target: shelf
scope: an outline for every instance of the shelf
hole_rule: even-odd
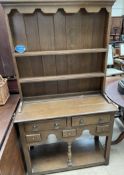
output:
[[[14,53],[14,56],[17,57],[23,57],[34,56],[38,56],[53,55],[65,55],[74,54],[89,53],[100,53],[104,52],[103,53],[107,52],[107,48],[95,48],[91,49],[83,49],[69,50],[63,50],[49,51],[39,51],[25,52],[21,54],[19,53]]]
[[[61,75],[57,76],[59,75],[55,76],[48,76],[36,77],[20,78],[19,81],[21,83],[25,83],[40,82],[55,81],[60,81],[69,80],[76,79],[89,78],[100,77],[104,77],[105,75],[104,73],[100,72],[92,72],[94,73],[89,73],[77,74]]]
[[[122,34],[110,34],[110,36],[120,36]]]
[[[56,172],[60,170],[61,169],[62,171],[70,169],[69,168],[67,164],[67,143],[61,142],[57,142],[59,143],[48,144],[41,146],[35,146],[31,151],[31,152],[32,172],[35,173],[42,172],[46,172],[46,173],[50,171],[52,172]],[[95,165],[105,164],[104,151],[100,143],[95,144],[94,139],[87,136],[87,138],[83,137],[78,138],[72,145],[72,165],[71,169],[75,168],[88,167]],[[49,165],[48,163],[49,161]]]

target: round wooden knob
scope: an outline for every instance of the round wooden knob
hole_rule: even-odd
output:
[[[55,129],[59,129],[59,123],[56,122],[54,125],[54,127]]]
[[[79,123],[80,125],[84,125],[84,120],[82,118]]]

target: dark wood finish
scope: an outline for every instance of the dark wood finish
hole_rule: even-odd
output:
[[[6,25],[5,22],[5,18],[3,9],[0,3],[0,27],[1,25],[0,30],[0,42],[1,40],[0,49],[0,74],[5,77],[15,76],[13,75],[15,75],[14,68],[13,64],[11,51],[10,47],[9,42],[7,31]]]
[[[6,135],[6,133],[12,120],[13,114],[16,109],[18,101],[19,101],[19,95],[11,95],[8,100],[6,104],[7,105],[1,106],[0,107],[0,147],[1,147],[3,142]]]
[[[19,92],[16,78],[11,78],[9,79],[8,80],[8,87],[11,94],[16,94],[17,93],[18,95]]]
[[[121,77],[118,79],[117,77],[118,80],[114,79],[116,80],[112,82],[106,86],[106,93],[109,98],[116,104],[121,107],[124,108],[124,95],[121,95],[118,90],[118,82],[120,78],[121,80],[122,78]]]
[[[23,150],[24,148],[25,158],[27,163],[28,171],[32,174],[36,174],[52,172],[62,171],[71,169],[84,167],[103,164],[108,164],[109,160],[110,145],[112,132],[109,131],[112,129],[113,121],[113,114],[111,117],[110,113],[106,113],[106,118],[107,116],[111,119],[108,121],[103,121],[102,123],[98,122],[98,124],[91,124],[94,122],[90,122],[89,124],[85,123],[82,125],[72,126],[71,122],[68,126],[64,125],[63,128],[59,123],[52,128],[47,129],[40,127],[44,124],[44,120],[42,121],[35,122],[31,128],[33,129],[26,129],[27,125],[25,127],[25,123],[20,123],[19,126],[22,140]],[[78,146],[79,145],[75,145],[75,151],[74,150],[73,146],[75,143],[75,138],[77,138],[82,135],[83,131],[88,130],[89,130],[90,133],[95,136],[106,136],[106,145],[105,149],[101,148],[101,150],[98,145],[101,143],[97,142],[96,147],[94,147],[94,141],[92,145],[88,140],[88,143],[90,143],[90,148],[87,144],[86,148],[82,144],[82,147],[80,144],[80,150]],[[50,147],[52,146],[49,141],[49,138],[51,134],[55,134],[57,142],[56,143],[54,139],[54,144],[53,150],[50,151]],[[45,158],[45,155],[41,152],[43,146],[46,150],[48,146],[49,148],[49,154],[48,152]],[[102,115],[100,112],[99,114],[95,115],[90,115],[92,121],[93,119],[99,117],[99,122]],[[56,144],[59,143],[59,142],[63,144],[65,143],[65,148],[61,147],[56,148]],[[68,119],[73,120],[73,118],[71,117],[65,117],[63,118],[67,121]],[[49,159],[50,163],[49,166],[45,166],[45,161],[46,163]],[[83,138],[81,139],[80,137],[80,142],[84,142]],[[54,149],[56,149],[56,153],[52,154]],[[35,147],[31,150],[31,145]],[[86,151],[84,156],[83,157],[84,152],[82,153],[84,150]],[[39,147],[40,153],[37,149],[37,147]],[[78,152],[78,155],[75,155],[75,152],[77,152]],[[60,154],[59,149],[62,149]],[[85,150],[87,148],[87,151]],[[46,152],[45,149],[44,152]],[[25,146],[28,145],[27,147]],[[89,149],[89,154],[88,152]],[[29,149],[30,146],[30,150]],[[51,161],[52,158],[52,162]]]
[[[93,73],[78,74],[63,75],[53,76],[36,77],[27,78],[23,78],[19,79],[19,82],[21,83],[25,83],[40,82],[55,81],[60,81],[69,80],[78,79],[85,78],[83,79],[87,78],[102,77],[104,77],[105,74],[100,72],[91,72]]]
[[[111,101],[115,103],[120,109],[120,117],[119,115],[120,120],[124,123],[124,95],[120,94],[118,90],[118,81],[122,79],[122,77],[114,77],[110,79],[107,78],[106,89],[106,93],[108,97],[109,97]],[[120,143],[124,138],[124,132],[122,132],[118,137],[116,140],[112,141],[112,145],[114,145]]]
[[[105,79],[104,69],[105,59],[105,55],[107,51],[105,40],[103,37],[106,33],[105,29],[108,24],[107,22],[108,18],[108,14],[106,10],[102,9],[97,13],[87,13],[83,8],[77,13],[70,14],[67,10],[67,13],[62,10],[58,10],[56,13],[47,15],[47,13],[43,13],[37,10],[32,14],[22,14],[12,10],[9,14],[10,31],[12,35],[14,48],[18,44],[24,44],[27,50],[24,54],[13,53],[14,57],[14,61],[17,66],[17,72],[19,82],[20,92],[22,95],[22,99],[28,96],[29,97],[46,94],[58,94],[72,92],[72,89],[75,93],[81,90],[84,91],[91,91],[96,90],[96,83],[95,79],[87,80],[89,78],[101,76]],[[103,89],[103,81],[100,80],[97,90],[102,91]],[[42,81],[43,79],[46,82],[38,83],[37,86],[37,90],[34,83]],[[46,77],[54,75],[53,80]],[[92,81],[93,86],[91,87],[89,81]],[[79,73],[83,75],[80,76],[74,76]],[[101,26],[101,30],[99,33],[99,26]],[[84,76],[87,72],[88,77]],[[79,82],[75,79],[80,78]],[[90,11],[94,11],[92,7]],[[78,83],[78,87],[74,86]],[[84,81],[87,81],[84,86]],[[60,25],[60,20],[62,22]],[[53,82],[48,82],[52,80]],[[93,65],[92,67],[89,65]]]
[[[114,117],[112,113],[117,109],[111,104],[108,105],[108,102],[104,100],[104,97],[97,95],[87,95],[85,96],[78,96],[74,97],[49,100],[41,101],[23,102],[22,107],[23,110],[19,113],[17,115],[15,120],[19,125],[22,143],[23,148],[25,157],[27,164],[28,172],[31,174],[36,174],[52,172],[62,171],[71,169],[84,167],[103,164],[108,164],[109,160],[110,145],[112,132],[109,132],[112,130],[113,122]],[[93,149],[93,156],[96,159],[88,158],[86,160],[82,165],[83,157],[78,158],[73,151],[73,146],[75,139],[79,137],[84,130],[89,130],[90,133],[95,136],[106,136],[106,145],[105,150],[103,149],[95,148],[98,152],[94,152],[94,146],[89,148],[91,152],[90,153],[92,158],[91,150]],[[51,159],[53,160],[50,166],[44,167],[45,166],[43,162],[42,158],[47,161],[45,155],[41,156],[41,158],[33,151],[33,158],[32,155],[32,150],[28,147],[34,146],[34,150],[39,151],[35,148],[39,145],[39,149],[47,144],[49,144],[49,138],[52,133],[56,135],[57,142],[61,141],[67,142],[66,146],[59,156],[58,150],[56,153],[56,157]],[[51,152],[48,156],[48,160],[50,161],[52,155]],[[84,154],[79,150],[78,156]],[[75,145],[75,149],[78,149],[78,146]],[[99,146],[99,140],[96,145]],[[66,150],[68,150],[66,154],[65,153]],[[58,159],[61,161],[58,163]],[[90,104],[90,109],[88,108]],[[32,111],[29,110],[32,109]]]
[[[15,110],[19,100],[19,96],[17,95],[11,95],[9,99],[5,105],[0,107],[0,174],[3,175],[15,175],[13,174],[21,175],[25,175],[24,166],[23,164],[19,146],[19,143],[17,138],[16,131],[13,124],[13,119]]]
[[[32,150],[31,155],[32,153],[32,161],[35,162],[33,168],[34,172],[36,172],[38,168],[38,170],[39,172],[48,170],[49,169],[52,171],[50,172],[55,172],[55,169],[61,169],[61,171],[66,170],[68,170],[67,165],[67,144],[65,143],[53,143],[55,144],[47,145],[46,145],[42,147],[36,147],[37,154],[35,154],[35,150]],[[98,162],[98,160],[102,164],[104,162],[103,153],[102,147],[98,144],[97,147],[99,149],[95,149],[97,148],[93,146],[94,144],[94,140],[90,141],[92,140],[84,139],[84,141],[85,143],[89,141],[90,143],[88,146],[83,144],[82,141],[82,139],[75,141],[72,145],[72,153],[73,155],[72,160],[72,164],[74,164],[77,166],[75,167],[71,167],[71,169],[83,168],[82,167],[82,163],[83,165],[83,167],[87,167],[87,159],[89,159],[89,163],[93,163],[94,167]],[[52,163],[48,165],[47,161],[50,160]],[[94,155],[97,155],[97,159],[96,160]],[[49,155],[49,150],[52,153],[50,154]],[[57,156],[55,156],[57,152],[58,152]],[[37,158],[38,155],[38,161],[36,160]],[[89,155],[89,150],[91,151]],[[40,157],[44,156],[43,157],[43,158]],[[45,161],[42,160],[45,159]],[[38,167],[37,165],[38,162]],[[59,151],[56,151],[57,150]]]
[[[12,124],[9,129],[7,135],[0,151],[0,171],[1,175],[15,175],[13,174],[20,175],[25,175],[24,166],[23,164],[21,155],[19,147],[17,138],[15,129]]]
[[[6,19],[15,66],[21,98],[21,102],[16,115],[15,122],[18,123],[23,151],[29,175],[38,174],[68,170],[84,167],[94,166],[109,163],[110,149],[114,116],[114,112],[116,111],[116,107],[108,103],[104,96],[105,77],[108,48],[107,47],[109,38],[110,26],[111,10],[114,0],[67,0],[46,0],[28,1],[18,0],[20,1],[10,0],[6,1],[2,0],[3,7],[6,13]],[[98,139],[92,140],[83,146],[83,139],[82,137],[80,147],[75,140],[80,137],[85,130],[90,130],[88,132]],[[22,54],[16,53],[14,49],[17,44],[24,44],[27,51]],[[101,148],[99,141],[101,136],[105,136],[105,148]],[[41,148],[52,149],[49,153]],[[47,158],[44,153],[47,153]],[[54,150],[56,148],[56,154]]]

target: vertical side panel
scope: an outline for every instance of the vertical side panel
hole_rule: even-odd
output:
[[[0,6],[0,74],[2,74],[4,76],[13,76],[15,75],[14,68],[12,60],[12,56],[10,48],[10,45],[8,39],[7,28],[5,22],[5,18],[4,11],[1,5]]]
[[[104,28],[104,47],[108,47],[110,35],[110,31],[111,27],[110,29],[111,21],[111,13],[106,12],[105,18],[106,24]],[[108,52],[107,52],[104,57],[105,59],[103,67],[104,73],[106,73],[107,67]],[[105,78],[104,76],[103,82],[101,84],[102,93],[104,93],[105,89],[106,76]]]
[[[13,54],[15,49],[14,48],[14,36],[12,34],[12,28],[10,28],[11,20],[11,14],[9,15],[5,14],[5,19],[7,27],[7,28],[9,39],[11,50],[13,61],[16,74],[17,78],[18,86],[21,99],[22,101],[23,99],[23,98],[21,86],[18,80],[19,80],[19,73],[18,72],[16,59],[14,55],[15,54]]]

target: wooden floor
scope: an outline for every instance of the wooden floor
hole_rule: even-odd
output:
[[[41,146],[37,146],[31,149],[31,153],[33,170],[34,173],[39,172],[46,172],[50,170],[54,172],[58,170],[59,170],[63,171],[68,169],[67,162],[67,143],[60,142],[58,143],[50,144]],[[77,167],[79,168],[84,166],[84,167],[91,164],[104,164],[105,161],[102,147],[100,143],[94,144],[94,139],[88,138],[85,139],[79,138],[72,144],[72,161],[73,165],[72,165],[74,168]]]

